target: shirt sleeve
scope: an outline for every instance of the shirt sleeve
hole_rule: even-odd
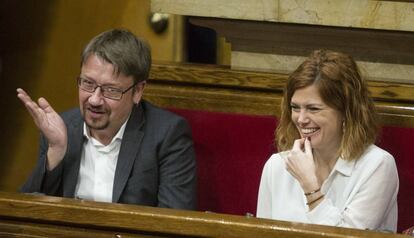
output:
[[[258,197],[256,216],[262,218],[272,218],[272,207],[271,182],[271,175],[272,177],[271,169],[272,165],[271,164],[271,157],[266,163],[263,169],[259,188]]]

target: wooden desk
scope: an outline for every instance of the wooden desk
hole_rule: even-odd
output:
[[[119,238],[132,237],[261,237],[270,237],[274,238],[283,237],[297,237],[301,238],[322,237],[333,237],[337,238],[360,237],[384,238],[391,237],[405,237],[402,235],[333,227],[294,223],[240,216],[177,210],[130,205],[94,202],[38,195],[0,192],[0,237],[115,237]]]

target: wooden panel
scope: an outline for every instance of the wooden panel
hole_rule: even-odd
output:
[[[155,63],[152,68],[150,79],[144,94],[145,98],[162,107],[174,107],[199,110],[215,111],[246,114],[279,116],[283,89],[288,75],[271,73],[232,70],[227,67],[208,65],[180,64],[159,64]],[[394,125],[406,127],[414,127],[414,85],[401,83],[369,81],[368,83],[371,94],[374,99],[383,123],[387,125]]]
[[[275,115],[279,114],[280,97],[278,95],[267,92],[252,92],[240,90],[204,87],[171,85],[149,84],[145,92],[145,98],[158,105],[166,108],[171,107],[187,109],[225,112],[258,115]]]
[[[35,238],[46,237],[77,238],[81,237],[100,238],[122,238],[145,237],[160,237],[156,236],[141,234],[133,234],[123,231],[114,230],[110,231],[90,228],[80,227],[70,227],[70,225],[63,224],[55,225],[51,222],[46,224],[35,222],[28,221],[23,222],[19,221],[12,221],[5,219],[0,219],[0,237],[26,237],[30,238],[37,237]]]
[[[150,78],[150,83],[185,84],[206,85],[210,87],[236,88],[275,92],[281,93],[286,82],[288,75],[275,73],[249,71],[233,70],[226,66],[191,64],[180,64],[155,62],[152,67]],[[378,101],[403,102],[414,103],[414,84],[368,80],[369,88],[373,97]]]
[[[248,217],[210,213],[177,210],[110,203],[101,203],[54,197],[0,192],[0,235],[7,235],[15,237],[48,237],[57,235],[63,237],[113,237],[199,237],[270,237],[274,238],[283,237],[296,237],[300,238],[325,237],[343,238],[348,237],[370,237],[374,238],[403,237],[398,235],[368,231],[325,226],[286,222]]]
[[[399,64],[414,64],[414,48],[409,46],[414,43],[414,33],[412,32],[365,29],[360,29],[348,27],[340,27],[322,26],[302,24],[295,24],[255,21],[248,21],[227,19],[213,18],[191,17],[190,22],[194,24],[214,29],[221,36],[225,37],[232,45],[232,51],[238,51],[287,55],[308,56],[312,50],[321,48],[339,51],[352,55],[355,59],[360,61],[381,62]]]

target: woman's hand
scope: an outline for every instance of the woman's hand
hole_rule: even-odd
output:
[[[320,185],[317,178],[316,173],[316,169],[313,157],[311,144],[308,138],[303,138],[301,139],[295,140],[293,147],[287,157],[285,161],[287,170],[291,175],[297,179],[305,193],[308,193],[316,190],[320,188]]]

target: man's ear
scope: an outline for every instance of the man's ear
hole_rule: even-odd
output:
[[[133,100],[135,104],[138,104],[140,102],[143,95],[144,90],[146,82],[145,80],[141,82],[140,82],[136,85],[134,90],[135,90],[133,97]]]

